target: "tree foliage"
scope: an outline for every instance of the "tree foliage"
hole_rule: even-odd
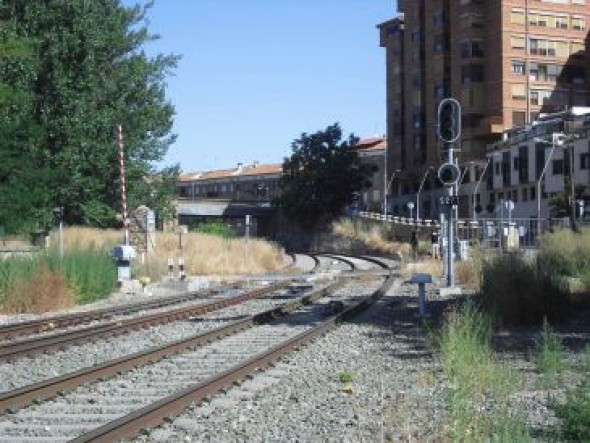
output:
[[[359,156],[353,148],[359,140],[351,134],[346,141],[342,141],[342,130],[338,124],[334,124],[321,131],[309,135],[305,133],[292,143],[292,155],[283,162],[283,176],[280,182],[279,204],[289,218],[308,228],[327,222],[338,216],[346,205],[352,202],[356,193],[371,186],[369,178],[374,171],[373,166],[361,163]]]
[[[90,224],[96,226],[112,226],[120,209],[117,126],[123,126],[129,206],[157,203],[156,210],[165,208],[170,200],[161,198],[166,187],[161,180],[147,179],[154,175],[162,177],[174,172],[174,167],[158,175],[153,165],[162,159],[175,138],[171,131],[174,109],[165,96],[165,79],[177,65],[178,57],[171,55],[148,56],[142,47],[156,38],[148,33],[144,19],[151,3],[144,6],[123,7],[120,0],[69,0],[47,2],[43,0],[3,0],[2,16],[15,41],[32,41],[32,58],[12,57],[0,66],[0,82],[10,86],[12,95],[19,98],[18,105],[0,105],[1,121],[10,125],[0,125],[1,156],[10,156],[33,176],[13,177],[0,175],[0,188],[16,186],[14,182],[40,196],[36,207],[50,210],[51,206],[64,206],[66,222]],[[0,207],[0,219],[11,217],[4,208]],[[33,203],[22,200],[22,205]]]

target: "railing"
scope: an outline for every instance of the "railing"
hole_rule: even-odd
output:
[[[456,221],[456,238],[460,241],[467,241],[473,244],[478,244],[485,248],[504,248],[508,249],[537,247],[539,236],[554,229],[569,227],[569,218],[544,219],[530,218],[480,218],[478,219],[460,219]],[[439,221],[430,219],[418,220],[412,218],[387,215],[387,220],[381,213],[359,212],[360,217],[389,222],[395,225],[433,228],[437,230],[441,228]]]

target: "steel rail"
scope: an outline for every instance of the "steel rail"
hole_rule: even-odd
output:
[[[353,306],[323,322],[312,329],[271,348],[262,353],[195,385],[185,388],[177,393],[129,414],[71,440],[71,443],[102,442],[111,442],[119,439],[134,438],[144,429],[158,426],[168,417],[182,413],[188,406],[218,392],[222,389],[227,388],[255,372],[271,364],[310,341],[326,333],[337,326],[339,322],[349,319],[370,306],[390,288],[395,280],[395,276],[389,275],[383,285],[370,296]]]
[[[354,272],[357,270],[357,266],[350,260],[340,257],[339,254],[319,253],[314,255],[321,257],[325,257],[332,258],[339,261],[343,262],[351,268],[350,272]]]
[[[52,316],[37,320],[26,321],[0,326],[0,340],[10,339],[21,336],[50,331],[63,328],[70,326],[75,326],[89,323],[93,321],[108,319],[118,315],[127,315],[146,310],[155,309],[207,297],[223,291],[223,287],[204,291],[193,291],[187,294],[176,296],[162,298],[139,303],[131,303],[115,307],[111,307],[91,310],[83,312]]]
[[[152,363],[164,358],[178,353],[214,342],[253,326],[270,322],[275,318],[281,317],[305,304],[312,303],[341,287],[344,281],[338,281],[330,285],[318,289],[308,294],[269,310],[236,321],[205,333],[199,334],[152,348],[74,372],[0,394],[0,412],[2,413],[26,406],[34,402],[49,398],[65,391],[72,390],[80,385],[113,376],[121,372],[135,368],[142,365]]]
[[[198,291],[192,291],[188,293],[169,297],[162,297],[148,301],[131,303],[117,306],[91,310],[83,312],[51,316],[42,319],[26,321],[0,326],[0,341],[11,339],[28,335],[61,329],[72,326],[76,326],[90,323],[96,321],[105,320],[117,316],[122,316],[148,310],[161,308],[194,300],[194,299],[205,298],[228,289],[228,287],[219,287],[211,289]],[[290,252],[291,261],[288,265],[278,271],[279,274],[284,271],[293,267],[296,262],[296,256]]]
[[[71,331],[7,343],[0,346],[0,361],[9,361],[25,355],[32,355],[61,348],[84,341],[95,340],[108,336],[119,335],[130,330],[172,322],[192,316],[206,313],[244,302],[248,300],[260,297],[268,293],[287,287],[291,283],[288,281],[281,281],[249,292],[225,299],[217,300],[206,303],[151,314],[129,319],[124,319]]]

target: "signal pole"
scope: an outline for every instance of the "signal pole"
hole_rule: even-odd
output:
[[[448,190],[448,197],[442,197],[440,202],[447,213],[447,227],[446,231],[447,237],[447,246],[445,250],[446,274],[447,287],[454,287],[455,282],[454,275],[454,256],[453,252],[454,246],[454,225],[455,221],[453,216],[454,208],[457,204],[456,186],[460,177],[460,172],[459,168],[455,162],[454,153],[454,144],[459,138],[461,134],[461,107],[458,101],[452,98],[448,98],[441,101],[438,108],[438,136],[443,144],[443,148],[447,153],[446,163],[440,166],[438,173],[439,179]]]

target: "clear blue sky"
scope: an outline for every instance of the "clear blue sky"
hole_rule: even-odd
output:
[[[179,139],[170,149],[164,164],[179,163],[184,172],[233,167],[239,162],[281,163],[291,152],[291,142],[303,132],[316,132],[335,122],[340,122],[346,136],[351,132],[362,138],[385,133],[385,54],[379,43],[377,24],[394,17],[396,9],[395,0],[157,0],[149,13],[149,30],[160,35],[162,39],[145,47],[148,53],[174,53],[182,56],[176,75],[167,79],[167,95],[176,108],[174,130]],[[144,3],[136,0],[124,0],[124,4]]]

